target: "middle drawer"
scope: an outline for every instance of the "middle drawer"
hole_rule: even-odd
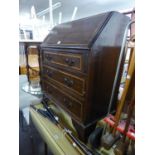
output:
[[[61,85],[63,85],[63,86],[68,88],[69,89],[70,89],[78,94],[82,96],[84,96],[86,88],[85,88],[86,86],[85,79],[81,78],[78,77],[65,72],[59,70],[54,68],[50,67],[44,65],[43,68],[43,76],[45,76],[51,79],[52,80],[53,80]]]

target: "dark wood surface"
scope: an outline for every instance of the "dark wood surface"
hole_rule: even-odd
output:
[[[53,66],[61,69],[72,70],[78,72],[76,71],[80,72],[84,72],[84,74],[87,70],[87,66],[86,59],[88,58],[87,53],[89,51],[81,51],[73,50],[75,51],[65,50],[63,48],[63,51],[61,50],[52,49],[52,53],[51,54],[51,49],[48,50],[50,51],[44,51],[42,57],[44,65],[45,64],[50,65],[48,66]]]
[[[50,83],[46,81],[45,83],[44,81],[42,85],[44,90],[47,95],[48,93],[48,96],[50,96],[52,101],[53,101],[62,107],[74,117],[78,120],[81,120],[82,116],[82,103],[74,98],[70,96],[66,93],[61,90],[57,89],[57,87],[54,87],[56,86],[50,84]]]
[[[100,31],[106,24],[106,23],[109,19],[112,13],[110,12],[106,13],[92,16],[91,18],[89,17],[77,20],[71,22],[63,23],[53,28],[49,35],[46,37],[42,46],[47,47],[47,46],[54,47],[60,47],[62,48],[67,47],[72,48],[70,47],[76,48],[80,48],[85,49],[90,48],[100,32]]]
[[[50,34],[46,38],[41,46],[41,53],[40,57],[41,67],[41,81],[42,87],[44,91],[54,103],[60,106],[70,114],[73,120],[75,126],[80,129],[83,136],[81,136],[83,140],[88,136],[91,130],[87,129],[93,127],[96,121],[105,116],[106,116],[109,104],[116,72],[123,37],[126,26],[129,21],[128,17],[122,14],[115,12],[110,12],[108,13],[94,16],[60,25],[54,28]],[[118,78],[114,93],[114,97],[111,112],[115,110],[116,103],[119,87],[122,71],[124,58],[124,56],[121,61],[121,65]],[[72,26],[68,29],[65,27],[69,25]],[[86,130],[89,133],[85,134]]]
[[[78,134],[78,138],[84,142],[87,143],[89,135],[91,134],[89,133],[92,133],[95,129],[97,122],[93,122],[87,125],[84,125],[78,122],[73,119],[72,118],[72,122],[77,131]]]
[[[45,76],[50,80],[52,80],[58,84],[62,85],[62,86],[71,91],[73,91],[78,94],[82,96],[85,94],[85,84],[86,82],[84,78],[80,78],[71,74],[67,73],[57,69],[53,68],[54,67],[43,66],[44,73],[44,77]]]

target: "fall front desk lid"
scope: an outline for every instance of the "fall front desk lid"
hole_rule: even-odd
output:
[[[100,34],[112,15],[118,12],[106,12],[108,13],[104,13],[77,20],[65,23],[60,24],[54,27],[47,36],[43,42],[42,47],[51,47],[62,48],[66,47],[75,48],[89,48],[91,47],[98,36]]]

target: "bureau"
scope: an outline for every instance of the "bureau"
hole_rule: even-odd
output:
[[[107,113],[110,100],[115,77],[122,42],[125,29],[129,21],[128,17],[117,12],[109,12],[85,18],[61,24],[54,27],[47,36],[41,45],[40,63],[41,77],[41,84],[44,95],[54,102],[53,103],[62,108],[71,116],[73,124],[77,131],[81,140],[85,141],[91,132],[95,127],[97,121],[107,115]],[[119,85],[120,81],[124,59],[124,56],[121,61],[121,65],[119,73],[119,77],[116,84],[111,110],[111,113],[115,111]]]

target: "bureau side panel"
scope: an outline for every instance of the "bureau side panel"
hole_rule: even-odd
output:
[[[89,73],[90,81],[89,79],[90,84],[89,87],[93,90],[90,93],[88,101],[91,107],[90,114],[89,116],[86,116],[87,120],[85,121],[90,122],[96,120],[103,117],[107,115],[108,108],[110,101],[111,94],[117,67],[122,41],[125,29],[126,26],[129,21],[129,18],[123,15],[115,12],[107,24],[104,28],[91,50],[91,69]],[[116,103],[119,87],[121,76],[123,65],[125,53],[121,61],[121,65],[119,73],[119,75],[115,89],[113,102],[111,110],[111,112],[115,110],[116,108]]]

